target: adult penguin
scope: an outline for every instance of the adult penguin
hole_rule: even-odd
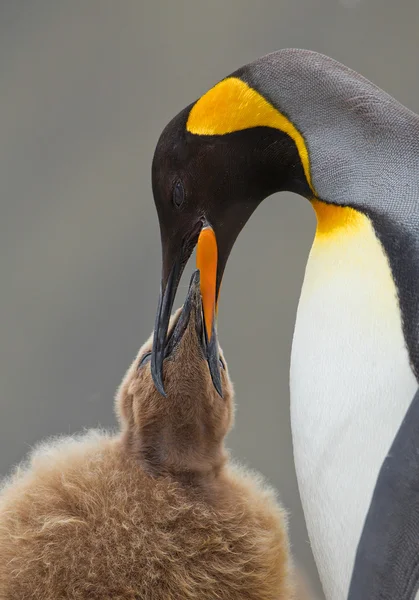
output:
[[[153,378],[158,389],[164,394],[164,349],[169,316],[182,271],[196,243],[208,343],[208,362],[215,388],[222,394],[216,343],[212,344],[220,285],[227,259],[235,240],[257,206],[275,191],[293,191],[306,197],[317,214],[317,230],[307,265],[297,315],[291,358],[291,419],[297,477],[311,543],[327,598],[334,600],[346,598],[359,539],[381,466],[419,385],[419,117],[367,80],[329,57],[305,50],[288,49],[272,53],[235,71],[182,111],[165,128],[157,144],[152,169],[153,191],[160,224],[163,256],[162,282],[152,359]]]

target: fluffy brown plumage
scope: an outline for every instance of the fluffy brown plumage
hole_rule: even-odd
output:
[[[293,572],[290,560],[285,516],[272,491],[259,477],[231,464],[224,448],[224,439],[233,422],[233,392],[227,369],[222,370],[224,399],[217,395],[201,352],[195,327],[189,325],[172,357],[164,362],[167,398],[160,397],[152,382],[149,363],[137,368],[141,359],[151,348],[151,338],[142,348],[125,376],[115,400],[121,429],[117,436],[95,431],[76,437],[49,441],[34,451],[26,465],[19,467],[3,487],[0,499],[0,600],[7,600],[119,600],[289,600],[294,597]]]

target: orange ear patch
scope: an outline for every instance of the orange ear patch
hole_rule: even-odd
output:
[[[264,126],[278,129],[290,136],[296,145],[308,184],[313,191],[311,179],[308,151],[303,137],[291,121],[278,110],[259,93],[237,77],[229,77],[216,85],[200,98],[191,109],[186,126],[189,132],[199,135],[222,135],[259,126]]]

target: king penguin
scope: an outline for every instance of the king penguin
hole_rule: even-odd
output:
[[[170,313],[182,271],[196,245],[200,272],[208,349],[207,360],[215,388],[223,395],[214,336],[220,286],[226,264],[235,240],[260,202],[278,191],[291,191],[306,197],[317,215],[317,228],[308,260],[298,308],[292,346],[290,380],[292,433],[296,470],[310,541],[327,599],[342,600],[347,597],[356,552],[381,467],[418,388],[419,360],[419,117],[368,80],[329,57],[308,50],[284,49],[260,58],[227,76],[177,115],[162,132],[155,151],[152,168],[153,193],[159,219],[162,248],[162,278],[151,364],[154,381],[161,394],[165,395],[164,349]]]

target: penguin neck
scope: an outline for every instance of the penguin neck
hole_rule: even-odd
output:
[[[288,119],[303,137],[308,153],[312,183],[316,196],[330,203],[344,205],[350,201],[350,205],[360,208],[364,206],[380,206],[387,212],[387,199],[413,201],[419,196],[419,179],[417,175],[419,164],[419,117],[377,86],[351,69],[331,58],[312,51],[296,49],[285,49],[260,58],[238,75],[259,92],[283,115]]]
[[[291,360],[291,414],[296,468],[309,534],[327,598],[338,600],[346,598],[354,556],[379,469],[417,388],[403,331],[398,289],[388,256],[368,216],[350,207],[339,207],[314,200],[313,204],[318,220],[316,234],[307,265],[297,316]],[[392,239],[394,246],[402,240]]]

